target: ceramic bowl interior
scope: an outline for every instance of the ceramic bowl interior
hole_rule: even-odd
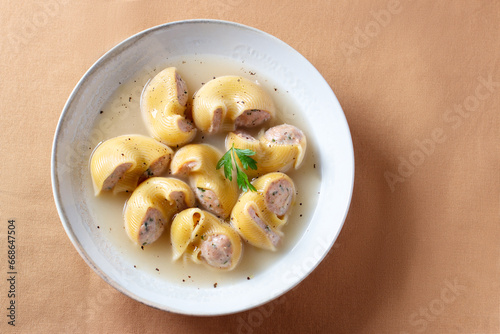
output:
[[[65,105],[55,135],[52,156],[52,177],[54,197],[60,217],[67,234],[83,258],[102,278],[119,291],[143,303],[163,310],[192,315],[221,315],[245,310],[267,302],[291,289],[311,273],[329,251],[340,231],[349,208],[354,178],[354,158],[351,137],[343,111],[330,87],[317,70],[301,55],[285,43],[270,35],[249,27],[229,22],[206,20],[194,20],[170,23],[147,30],[129,38],[109,51],[90,68],[77,85]],[[199,289],[173,284],[133,268],[94,227],[93,216],[83,190],[88,169],[88,142],[98,114],[92,111],[99,110],[115,91],[117,82],[126,82],[141,68],[153,65],[159,59],[194,54],[207,54],[232,58],[258,70],[281,84],[295,101],[311,129],[310,140],[314,142],[321,175],[321,182],[317,205],[296,244],[276,262],[251,280],[214,288]]]

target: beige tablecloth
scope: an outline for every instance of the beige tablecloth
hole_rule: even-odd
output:
[[[399,333],[500,333],[500,129],[500,3],[496,1],[416,1],[404,0],[354,1],[244,1],[240,0],[186,1],[89,1],[47,0],[0,2],[0,154],[0,332],[39,333],[80,332],[101,333]],[[167,22],[196,18],[224,19],[250,25],[278,37],[299,51],[320,71],[335,92],[345,112],[352,133],[356,162],[355,187],[349,214],[335,246],[318,268],[299,286],[276,301],[250,311],[222,317],[200,318],[172,314],[151,308],[118,293],[94,273],[81,258],[66,235],[57,214],[51,191],[50,160],[53,135],[64,103],[80,77],[105,52],[124,39],[144,29]],[[16,221],[16,327],[9,326],[8,234],[10,218]]]

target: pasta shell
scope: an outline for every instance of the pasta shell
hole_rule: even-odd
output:
[[[195,201],[194,195],[189,187],[185,182],[172,178],[154,177],[138,185],[127,202],[124,212],[124,220],[126,233],[133,242],[139,245],[150,244],[159,238],[165,227],[170,221],[174,214],[188,207],[192,207]]]
[[[154,138],[172,147],[184,144],[192,141],[196,133],[196,129],[189,120],[185,118],[185,113],[187,101],[187,87],[174,67],[169,67],[157,74],[145,87],[141,99],[141,111],[149,131]]]
[[[195,208],[191,208],[183,211],[176,215],[171,226],[171,239],[173,250],[173,259],[177,260],[182,257],[190,259],[196,263],[202,263],[212,268],[227,270],[231,270],[235,268],[241,258],[242,250],[242,243],[238,233],[235,232],[230,225],[222,221],[212,214],[206,211]]]
[[[193,98],[193,107],[192,109],[193,119],[197,128],[204,132],[213,133],[220,131],[233,131],[237,126],[246,127],[254,127],[259,125],[275,116],[275,106],[270,96],[258,85],[245,78],[237,76],[223,76],[209,81],[198,90]]]
[[[190,144],[183,147],[176,152],[172,160],[171,167],[171,173],[174,175],[187,175],[191,186],[198,200],[204,209],[211,212],[224,219],[229,216],[238,196],[238,190],[236,178],[231,181],[225,178],[222,169],[218,170],[216,168],[218,160],[223,156],[215,147],[205,144]]]
[[[292,125],[284,124],[268,129],[265,133],[261,131],[256,139],[255,138],[241,131],[231,132],[226,136],[226,148],[230,149],[234,143],[234,148],[254,150],[257,153],[251,157],[257,162],[257,170],[248,169],[243,171],[250,177],[257,177],[272,172],[286,172],[292,167],[296,169],[300,167],[307,148],[307,143],[306,138],[302,131]]]
[[[256,179],[252,183],[257,190],[256,192],[246,192],[241,195],[233,209],[231,215],[231,224],[244,240],[256,247],[273,251],[276,250],[283,236],[282,227],[288,222],[288,213],[295,197],[295,187],[293,181],[286,174],[280,173],[270,173]]]
[[[99,195],[103,191],[113,190],[115,194],[121,192],[134,190],[139,182],[149,177],[161,175],[167,169],[174,151],[169,147],[151,138],[140,135],[123,135],[107,140],[96,147],[91,157],[90,166],[95,195]]]

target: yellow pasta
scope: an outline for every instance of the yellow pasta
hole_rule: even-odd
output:
[[[231,224],[244,240],[256,247],[268,250],[275,251],[279,245],[283,236],[282,227],[287,223],[289,211],[295,197],[295,187],[293,181],[286,174],[280,173],[270,173],[256,179],[252,183],[258,191],[254,192],[246,192],[241,195],[233,209],[231,215]]]
[[[136,188],[127,202],[124,212],[124,219],[125,229],[128,236],[133,242],[139,245],[143,245],[150,244],[159,238],[165,228],[165,225],[170,222],[174,214],[188,207],[192,207],[195,201],[194,196],[190,188],[185,182],[174,178],[154,177],[144,182]]]
[[[141,99],[141,110],[149,131],[154,138],[170,146],[175,147],[192,141],[196,133],[196,129],[189,120],[185,118],[185,113],[188,96],[187,87],[174,67],[169,67],[157,74],[145,87]]]
[[[307,148],[307,143],[306,138],[302,131],[292,125],[284,124],[269,129],[265,132],[260,132],[257,139],[241,131],[231,132],[226,136],[226,148],[230,149],[234,143],[234,148],[254,150],[257,153],[251,157],[257,162],[257,170],[248,169],[244,172],[250,177],[255,177],[272,172],[286,172],[292,167],[296,169],[300,167]]]
[[[111,190],[115,193],[135,190],[139,182],[149,177],[161,175],[168,168],[173,152],[171,148],[151,138],[140,135],[123,135],[108,140],[97,146],[92,155],[90,163],[90,169],[93,182],[94,190],[96,196],[102,192]]]
[[[197,128],[204,132],[213,133],[220,131],[231,131],[238,127],[254,127],[260,125],[275,116],[275,106],[270,96],[258,85],[245,78],[237,76],[222,76],[208,82],[198,90],[193,98],[193,107],[192,109],[193,119]]]
[[[230,225],[222,221],[212,214],[197,208],[191,208],[183,211],[176,215],[171,226],[171,238],[173,253],[173,259],[177,260],[182,257],[185,259],[190,259],[196,263],[202,263],[212,268],[227,270],[231,270],[235,268],[239,261],[242,253],[242,243],[238,234],[234,231]]]
[[[176,152],[172,160],[171,167],[171,171],[173,175],[187,175],[191,186],[198,200],[204,209],[213,213],[222,218],[228,217],[238,197],[238,189],[235,177],[231,182],[225,178],[222,169],[218,170],[216,168],[217,163],[222,155],[215,147],[205,144],[190,144],[183,147]]]

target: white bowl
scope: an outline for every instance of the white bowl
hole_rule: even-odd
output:
[[[349,129],[341,107],[328,84],[314,67],[302,56],[288,45],[274,37],[261,31],[235,23],[210,20],[194,20],[170,23],[149,29],[127,39],[108,52],[91,67],[76,86],[64,107],[54,138],[52,157],[52,185],[58,212],[67,234],[84,260],[107,282],[121,292],[143,303],[163,310],[192,315],[217,315],[233,313],[256,307],[281,295],[299,283],[321,262],[337,238],[349,209],[354,177],[354,155]],[[251,280],[220,287],[196,289],[173,284],[145,272],[121,265],[121,255],[97,231],[83,190],[88,169],[89,136],[101,108],[115,90],[118,82],[125,82],[141,68],[152,64],[156,59],[193,54],[209,54],[236,59],[281,83],[303,111],[309,124],[311,141],[316,143],[316,153],[321,173],[321,182],[316,209],[295,245],[277,261]],[[110,262],[110,255],[117,258]]]

